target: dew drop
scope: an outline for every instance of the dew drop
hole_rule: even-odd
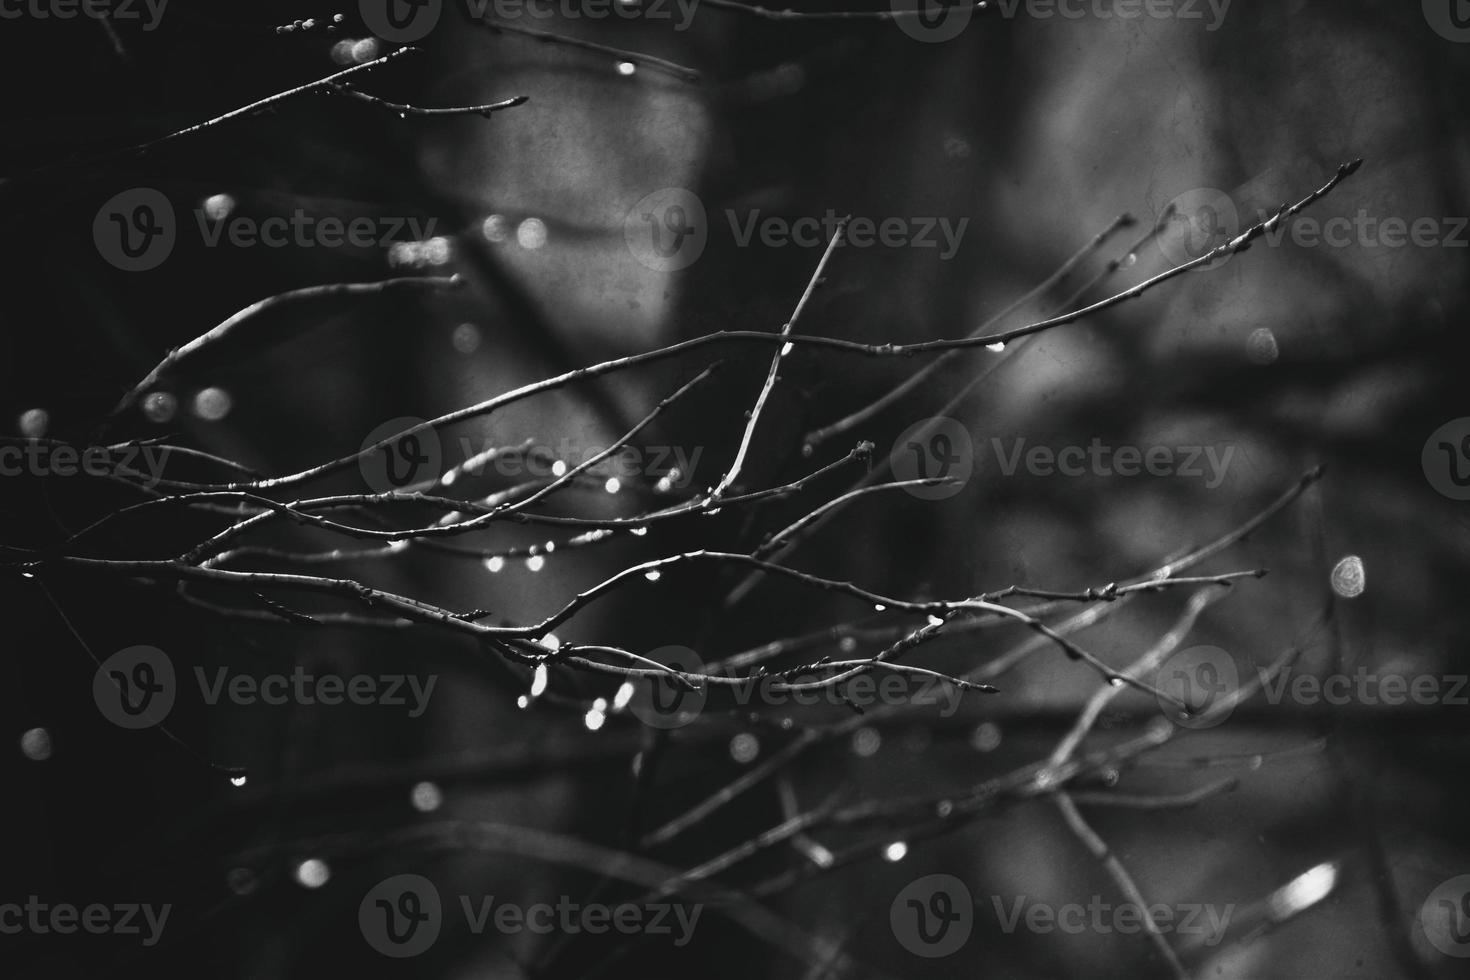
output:
[[[729,743],[729,750],[731,758],[738,763],[747,764],[753,761],[758,757],[760,750],[759,740],[751,733],[741,733],[734,736]]]
[[[144,398],[141,406],[143,414],[148,420],[157,424],[167,423],[175,417],[177,410],[177,400],[173,393],[158,391],[151,393]]]
[[[660,580],[661,576],[661,572],[655,568],[646,572],[644,576],[647,581],[652,582],[656,582]]]
[[[1335,593],[1346,598],[1358,597],[1366,590],[1366,573],[1363,561],[1359,556],[1349,555],[1340,560],[1333,569],[1331,575],[1331,585]]]
[[[412,787],[410,795],[411,805],[419,812],[428,813],[436,810],[443,804],[443,793],[438,785],[430,781],[421,781]]]
[[[23,733],[20,740],[21,752],[30,760],[39,762],[48,760],[52,756],[53,748],[52,739],[48,730],[43,727],[36,727],[28,730]]]
[[[1001,341],[985,345],[988,351],[997,353],[1005,351],[1005,342]]]
[[[504,557],[496,555],[485,559],[484,566],[490,573],[498,573],[503,569],[505,562]]]
[[[44,436],[49,426],[50,419],[48,411],[38,408],[31,408],[20,415],[18,424],[20,435],[29,438],[39,438]]]
[[[545,662],[537,665],[534,671],[532,685],[530,689],[530,698],[540,697],[547,689],[549,682],[549,671]]]
[[[300,862],[295,869],[294,877],[299,884],[310,889],[316,889],[322,887],[330,880],[331,872],[329,867],[322,859],[312,858]]]
[[[884,848],[883,855],[886,861],[895,863],[902,860],[908,853],[908,845],[903,841],[896,841],[889,844]]]
[[[237,788],[245,786],[249,778],[245,775],[230,776],[230,782],[232,786]]]

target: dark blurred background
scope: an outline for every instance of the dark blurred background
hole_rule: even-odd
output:
[[[1343,597],[1297,668],[1447,676],[1466,672],[1468,505],[1436,490],[1421,461],[1430,434],[1465,414],[1469,144],[1464,105],[1470,49],[1441,3],[1236,1],[1219,17],[1042,16],[982,10],[953,40],[924,40],[888,21],[777,21],[701,6],[683,30],[662,18],[505,20],[690,66],[698,82],[606,52],[486,29],[451,2],[421,51],[354,79],[361,91],[420,107],[531,100],[490,117],[425,118],[314,93],[138,154],[109,154],[386,53],[355,8],[170,4],[151,31],[121,19],[0,19],[0,76],[7,92],[0,189],[0,422],[5,434],[87,441],[118,399],[166,353],[254,301],[305,285],[459,273],[466,288],[305,305],[267,314],[285,341],[170,378],[149,412],[129,410],[111,438],[170,436],[273,475],[353,452],[385,421],[431,417],[567,369],[724,329],[776,330],[790,316],[822,248],[740,246],[731,225],[752,215],[969,220],[957,248],[841,248],[799,331],[878,344],[963,336],[1041,281],[1125,211],[1136,218],[1067,279],[1006,317],[1015,326],[1137,284],[1324,183],[1345,161],[1365,165],[1304,216],[1436,221],[1436,244],[1268,242],[1006,353],[967,352],[890,410],[803,456],[801,436],[867,404],[928,362],[800,348],[787,359],[745,481],[756,487],[791,480],[870,438],[883,459],[905,429],[942,412],[972,435],[974,472],[960,492],[939,502],[886,493],[853,504],[785,561],[891,595],[953,598],[1015,584],[1071,590],[1130,577],[1240,524],[1318,464],[1325,479],[1205,571],[1270,568],[1205,611],[1187,642],[1224,649],[1247,676],[1302,637],[1327,601],[1333,565],[1355,555],[1367,588]],[[888,859],[836,868],[760,898],[778,919],[849,959],[810,960],[708,908],[691,943],[446,933],[425,956],[391,961],[368,948],[356,924],[361,896],[386,875],[424,873],[447,895],[627,901],[641,889],[473,835],[475,821],[530,827],[621,850],[812,727],[847,721],[845,708],[812,708],[787,728],[716,702],[694,727],[654,737],[625,714],[590,732],[578,705],[617,686],[567,671],[553,678],[566,703],[516,708],[528,674],[430,630],[367,632],[224,620],[160,587],[58,571],[30,580],[4,569],[7,820],[0,897],[173,903],[163,943],[147,949],[118,937],[1,936],[7,975],[312,977],[334,972],[453,977],[628,975],[1169,976],[1142,936],[1005,933],[990,897],[1057,904],[1116,894],[1114,883],[1044,801],[1011,805]],[[1177,949],[1201,977],[1461,976],[1414,923],[1435,885],[1467,872],[1464,708],[1258,705],[1110,777],[1129,793],[1174,793],[1232,774],[1239,787],[1189,809],[1086,811],[1151,901],[1251,906],[1322,864],[1333,883],[1322,901],[1212,946]],[[950,719],[918,707],[803,755],[785,781],[797,806],[955,793],[1048,754],[1099,679],[1053,650],[1041,650]],[[769,361],[768,347],[728,344],[568,387],[444,432],[446,460],[472,444],[606,444],[718,355],[720,373],[659,420],[643,442],[700,451],[693,489],[720,479]],[[630,563],[690,549],[747,550],[813,506],[796,497],[752,513],[733,510],[500,570],[414,548],[399,561],[333,565],[330,572],[440,603],[527,622]],[[415,720],[374,708],[211,708],[184,698],[164,735],[113,728],[91,701],[94,661],[136,643],[165,649],[181,669],[412,671],[440,678],[430,710]],[[698,565],[618,593],[557,632],[562,641],[692,647],[707,661],[780,637],[875,616],[853,600],[765,580],[727,609],[743,570]],[[1005,474],[990,440],[1038,445],[1210,446],[1234,450],[1223,479]],[[210,247],[200,209],[229,218],[306,214],[435,221],[432,234],[388,247]],[[101,480],[4,479],[4,543],[43,549],[136,495]],[[913,879],[941,871],[963,879],[976,899],[975,934],[945,959],[916,958],[887,926],[891,901]],[[156,269],[123,272],[98,252],[93,219],[113,195],[140,186],[163,192],[179,217],[176,246]],[[676,272],[640,263],[628,219],[647,196],[669,187],[693,193],[706,211],[704,252]],[[783,820],[781,793],[765,782],[692,833],[645,853],[661,867],[693,867]],[[123,523],[95,537],[90,554],[169,558],[221,525],[219,515],[173,513]],[[1139,600],[1078,640],[1113,665],[1131,662],[1180,616],[1185,590]],[[1008,627],[940,639],[916,663],[961,672],[1026,637]],[[729,887],[753,886],[807,860],[780,846],[716,878]],[[1133,692],[1117,699],[1098,744],[1143,730],[1158,706]],[[1172,201],[1194,222],[1129,251]],[[632,492],[587,496],[580,513],[637,513]],[[545,533],[516,527],[476,539],[479,548],[533,543]],[[812,835],[834,851],[875,831],[847,828]],[[270,543],[319,547],[334,539],[288,528]],[[20,749],[23,732],[47,732],[45,759]],[[1081,298],[1074,292],[1116,257],[1122,266]],[[249,772],[237,787],[198,757]],[[327,881],[301,882],[310,860],[325,862]],[[348,493],[353,472],[313,488]]]

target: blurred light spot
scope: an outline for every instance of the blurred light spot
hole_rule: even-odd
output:
[[[33,761],[46,761],[51,757],[53,749],[52,740],[49,732],[44,727],[36,727],[25,731],[21,737],[20,742],[22,753],[29,759]]]
[[[236,201],[230,194],[219,193],[207,197],[203,203],[203,209],[206,216],[213,221],[221,221],[228,217],[236,209]]]
[[[856,638],[851,636],[844,636],[838,643],[839,650],[844,653],[850,653],[854,651],[858,648],[858,644]]]
[[[635,689],[634,684],[630,681],[625,681],[618,689],[614,697],[612,706],[614,710],[622,710],[630,703],[635,693]]]
[[[49,426],[49,414],[45,409],[34,408],[25,411],[20,416],[18,422],[19,431],[21,435],[30,438],[39,438],[44,436]]]
[[[430,781],[422,781],[412,787],[410,796],[412,805],[416,811],[426,813],[439,809],[443,802],[443,794],[440,788],[434,783]]]
[[[616,477],[611,477],[606,480],[604,487],[605,491],[609,494],[615,494],[619,492],[621,488],[621,481]]]
[[[332,46],[330,54],[332,61],[339,65],[348,65],[354,63],[353,48],[357,41],[353,39],[344,39],[337,42]]]
[[[242,867],[236,867],[227,872],[226,878],[227,886],[231,892],[237,895],[246,895],[254,890],[256,883],[256,877],[250,869]]]
[[[665,475],[658,480],[655,486],[655,492],[662,494],[668,493],[673,487],[673,482],[669,476]]]
[[[954,813],[954,803],[950,800],[940,800],[935,809],[936,815],[940,818],[948,818]]]
[[[484,565],[487,570],[492,573],[499,573],[503,568],[505,562],[503,556],[491,556],[485,560]]]
[[[493,243],[502,243],[508,240],[511,230],[509,221],[505,216],[498,214],[492,214],[483,221],[482,228],[482,234],[489,241]]]
[[[971,149],[969,142],[960,136],[951,136],[944,140],[943,147],[946,155],[955,159],[964,159],[970,157]]]
[[[547,241],[547,228],[543,221],[537,218],[531,217],[523,220],[516,229],[516,236],[518,244],[529,250],[534,250],[543,247]]]
[[[605,724],[607,703],[605,699],[598,698],[584,716],[584,724],[589,731],[597,731]]]
[[[526,567],[532,572],[538,572],[544,567],[545,561],[544,557],[539,555],[530,556],[526,561]]]
[[[733,737],[729,744],[729,751],[733,760],[741,764],[746,764],[754,760],[759,755],[760,747],[759,740],[753,735],[749,733],[740,733]]]
[[[396,242],[389,247],[388,256],[389,265],[393,267],[410,267],[417,268],[446,265],[453,255],[450,240],[442,235],[422,241],[412,241]]]
[[[218,387],[209,387],[198,392],[195,396],[193,403],[193,411],[196,416],[207,421],[220,421],[228,415],[232,407],[232,399],[228,392]]]
[[[1002,740],[1002,734],[999,726],[991,722],[984,722],[977,726],[971,735],[970,743],[977,751],[989,752],[999,747]]]
[[[353,42],[350,52],[352,61],[361,64],[378,58],[379,46],[377,39],[369,37]]]
[[[1293,916],[1318,903],[1330,894],[1336,885],[1338,874],[1336,866],[1330,862],[1313,867],[1274,892],[1268,899],[1267,904],[1271,920],[1279,922]]]
[[[145,397],[142,403],[142,412],[149,421],[160,424],[167,423],[175,417],[177,410],[177,400],[173,393],[159,391],[151,393]]]
[[[1339,560],[1331,574],[1331,586],[1338,595],[1349,598],[1356,597],[1364,592],[1366,584],[1366,575],[1363,561],[1359,556],[1351,555]]]
[[[860,757],[870,757],[877,753],[881,746],[882,740],[881,734],[873,727],[863,727],[854,732],[852,739],[852,746],[854,753]]]
[[[481,345],[481,335],[479,329],[472,323],[463,323],[456,327],[452,334],[451,341],[453,347],[458,353],[469,354],[475,352]]]
[[[883,853],[885,860],[892,862],[897,862],[902,860],[908,853],[908,847],[906,843],[902,841],[896,841],[886,846]]]
[[[636,64],[626,61],[619,61],[615,67],[619,75],[626,77],[634,75],[636,71]]]
[[[1247,357],[1254,364],[1265,365],[1275,362],[1279,356],[1279,349],[1273,332],[1268,327],[1262,327],[1252,331],[1247,340]]]
[[[331,874],[328,865],[320,859],[313,858],[302,861],[295,870],[295,877],[298,883],[304,887],[312,889],[320,888],[328,882]]]

